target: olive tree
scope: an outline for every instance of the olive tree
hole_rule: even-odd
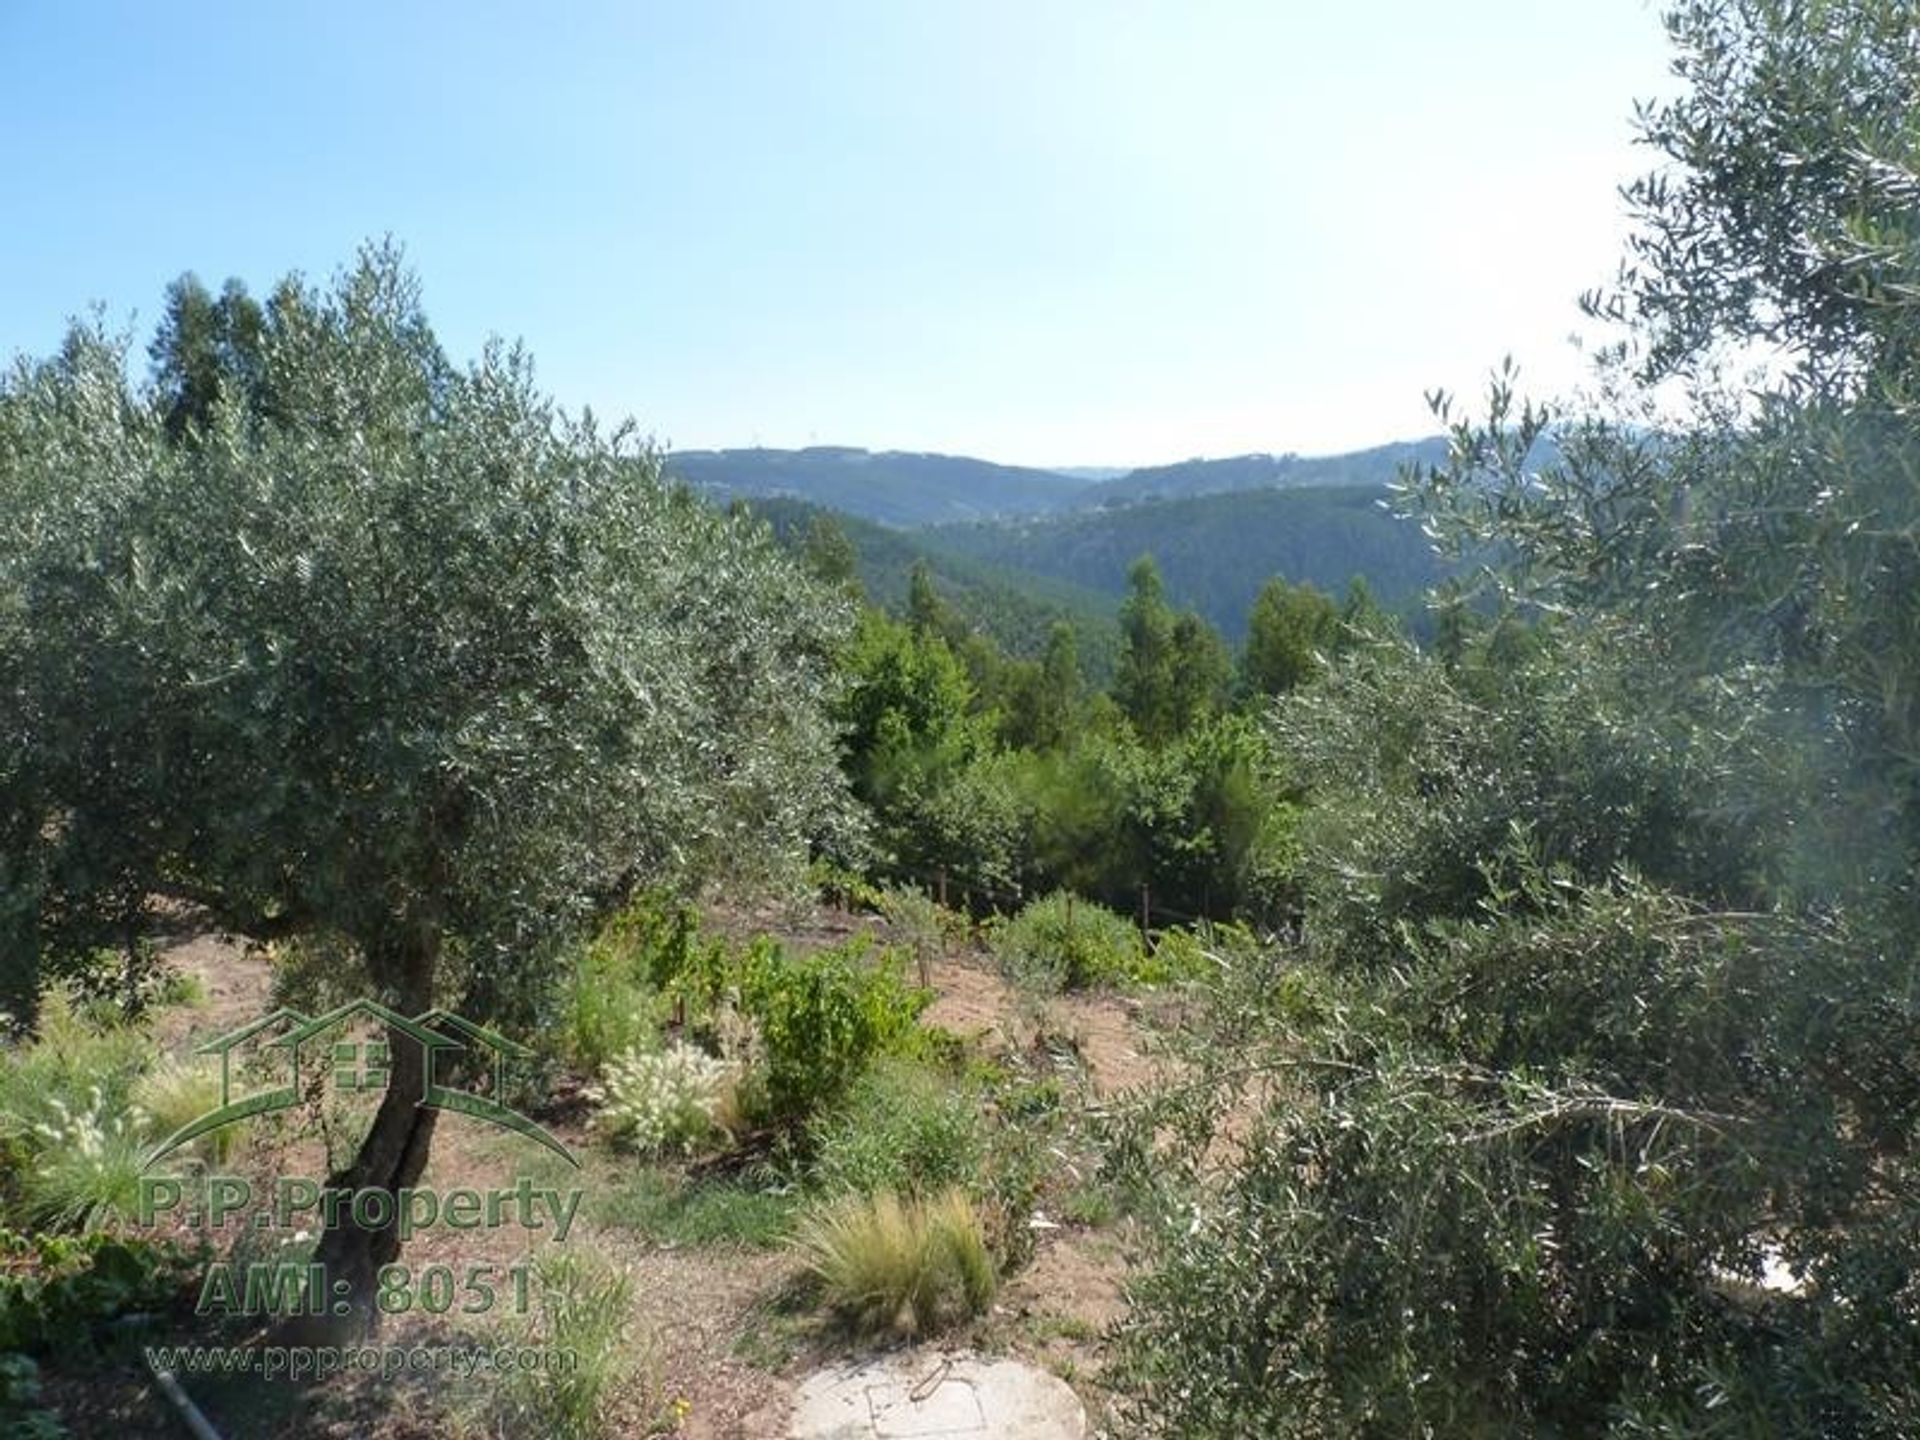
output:
[[[1283,705],[1279,728],[1313,812],[1302,832],[1307,953],[1271,1005],[1278,1053],[1217,1066],[1263,1065],[1278,1094],[1222,1182],[1185,1196],[1139,1295],[1131,1356],[1157,1422],[1179,1434],[1910,1435],[1920,1432],[1920,965],[1920,369],[1920,55],[1910,6],[1886,0],[1681,0],[1667,15],[1685,93],[1641,112],[1642,133],[1667,164],[1628,192],[1641,223],[1615,288],[1589,304],[1628,327],[1601,374],[1597,408],[1557,426],[1498,378],[1486,420],[1454,427],[1451,464],[1408,479],[1407,499],[1440,539],[1481,560],[1517,615],[1541,620],[1524,654],[1495,657],[1492,637],[1445,665],[1375,645]],[[1757,378],[1725,378],[1761,354]]]
[[[368,985],[404,1015],[449,1001],[470,1015],[493,1015],[574,929],[635,884],[792,862],[844,806],[828,709],[844,604],[807,579],[754,522],[723,516],[661,482],[657,456],[621,430],[566,416],[537,392],[526,355],[496,343],[464,368],[442,354],[396,252],[374,247],[325,290],[290,281],[276,289],[262,322],[254,385],[226,387],[184,428],[162,390],[128,385],[124,342],[82,325],[53,359],[18,362],[0,387],[0,679],[9,689],[0,908],[15,969],[52,967],[139,927],[156,896],[194,903],[244,937],[325,936],[359,958]],[[356,1157],[330,1184],[392,1190],[415,1181],[427,1161],[435,1111],[417,1106],[419,1050],[395,1043],[393,1080]],[[395,1233],[342,1227],[323,1236],[318,1257],[355,1286],[360,1321],[371,1325],[371,1279],[399,1247]],[[263,385],[274,397],[270,414],[245,400]]]

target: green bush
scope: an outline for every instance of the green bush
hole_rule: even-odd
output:
[[[925,1201],[904,1201],[892,1193],[848,1197],[807,1218],[796,1239],[797,1252],[822,1284],[828,1304],[859,1332],[916,1337],[984,1311],[997,1285],[997,1273],[980,1223],[963,1191],[955,1189]]]
[[[836,1098],[877,1058],[911,1046],[918,1031],[917,1018],[932,996],[906,983],[899,952],[875,949],[867,937],[857,936],[840,946],[806,955],[792,955],[772,943],[755,943],[735,958],[734,971],[740,1008],[756,1024],[765,1059],[764,1102],[769,1119],[802,1120]]]
[[[1172,927],[1155,934],[1151,950],[1143,959],[1135,973],[1142,983],[1155,985],[1214,977],[1225,962],[1223,955],[1242,950],[1255,943],[1251,933],[1242,926],[1201,921],[1191,928]]]
[[[169,968],[163,971],[157,983],[154,998],[155,1005],[165,1007],[199,1008],[208,1001],[205,986],[197,975],[186,971]]]
[[[71,1434],[56,1415],[40,1405],[41,1391],[38,1366],[29,1356],[13,1352],[0,1352],[0,1417],[7,1417],[0,1434],[6,1440],[65,1440]]]
[[[1014,979],[1052,989],[1074,990],[1139,979],[1147,956],[1139,932],[1129,920],[1105,908],[1063,891],[1035,900],[993,928],[992,949],[1005,972]]]
[[[979,1096],[921,1067],[895,1059],[881,1063],[854,1082],[845,1097],[815,1122],[813,1172],[817,1184],[828,1193],[874,1194],[885,1191],[911,1196],[932,1194],[951,1187],[971,1185],[980,1175],[987,1141]]]
[[[811,862],[807,874],[807,885],[825,903],[838,904],[847,909],[881,912],[887,892],[874,885],[857,871],[832,860],[821,858]]]
[[[740,945],[702,935],[692,910],[651,905],[633,908],[601,938],[622,956],[616,966],[609,962],[609,989],[617,988],[620,976],[639,977],[660,1000],[640,1034],[642,1047],[654,1043],[666,1006],[679,1006],[690,1032],[737,1067],[739,1088],[750,1118],[781,1123],[802,1120],[833,1100],[878,1057],[918,1047],[923,1034],[916,1021],[932,996],[905,981],[903,956],[893,949],[876,949],[870,937],[857,935],[838,947],[806,954],[792,953],[765,936]],[[592,1032],[600,1038],[614,1034],[611,1026]]]
[[[1198,1437],[1377,1435],[1840,1434],[1889,1437],[1910,1432],[1894,1421],[1920,1360],[1912,1296],[1913,1238],[1825,1236],[1807,1295],[1771,1294],[1739,1283],[1757,1276],[1770,1178],[1752,1157],[1685,1113],[1569,1087],[1551,1089],[1403,1056],[1307,1105],[1294,1096],[1272,1107],[1221,1190],[1204,1194],[1161,1228],[1155,1263],[1137,1285],[1125,1359],[1134,1395],[1169,1432]],[[1610,1430],[1606,1419],[1630,1412],[1667,1417],[1653,1428]]]
[[[82,1236],[28,1235],[0,1229],[0,1352],[68,1353],[94,1345],[109,1323],[128,1313],[162,1311],[181,1299],[200,1271],[203,1256],[176,1244],[94,1234]]]
[[[660,894],[643,894],[607,920],[579,952],[562,985],[559,1047],[567,1061],[584,1073],[597,1074],[617,1057],[659,1047],[660,1028],[670,1008],[662,991],[669,978],[685,971],[685,953],[698,928],[691,910]]]
[[[1871,989],[1878,956],[1838,922],[1715,913],[1637,881],[1590,889],[1518,853],[1479,922],[1438,922],[1406,940],[1394,975],[1364,980],[1343,969],[1264,1003],[1291,1016],[1280,1032],[1217,1045],[1236,1064],[1302,1080],[1268,1092],[1264,1119],[1215,1185],[1192,1163],[1213,1133],[1204,1125],[1188,1137],[1187,1191],[1161,1210],[1156,1260],[1136,1293],[1129,1363],[1143,1404],[1182,1435],[1608,1433],[1597,1417],[1638,1416],[1621,1434],[1906,1434],[1920,1401],[1910,1381],[1920,1370],[1920,1230],[1885,1198],[1911,1192],[1910,1138],[1920,1124],[1920,1078],[1884,1056],[1920,1053],[1920,1019]],[[1765,1290],[1757,1283],[1771,1259],[1809,1280],[1799,1294]],[[1122,1169],[1175,1172],[1166,1157],[1139,1150]]]
[[[1516,833],[1539,862],[1592,885],[1626,869],[1679,892],[1731,908],[1754,908],[1769,841],[1793,830],[1783,817],[1757,824],[1750,802],[1737,800],[1729,776],[1741,765],[1773,770],[1778,785],[1773,808],[1788,801],[1794,768],[1758,757],[1760,727],[1733,709],[1734,687],[1678,685],[1670,677],[1636,674],[1628,658],[1598,636],[1541,638],[1528,661],[1456,672],[1406,646],[1374,646],[1344,658],[1321,684],[1297,692],[1278,707],[1278,735],[1313,800],[1300,821],[1299,872],[1309,916],[1306,936],[1317,954],[1364,971],[1398,962],[1402,934],[1436,920],[1469,920],[1515,880]]]

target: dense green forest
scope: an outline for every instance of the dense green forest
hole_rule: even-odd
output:
[[[1169,591],[1236,641],[1244,635],[1245,617],[1261,585],[1276,574],[1339,594],[1359,575],[1385,607],[1417,616],[1420,596],[1445,573],[1417,526],[1387,511],[1388,489],[1383,484],[1259,490],[1144,503],[1020,522],[938,527],[921,533],[930,549],[1056,578],[1115,596],[1124,591],[1129,566],[1142,554],[1151,553],[1162,568]]]
[[[855,572],[868,599],[897,614],[906,610],[915,567],[924,567],[938,593],[966,618],[968,624],[1015,658],[1038,659],[1044,651],[1052,625],[1063,620],[1074,628],[1082,666],[1088,675],[1103,684],[1111,678],[1117,655],[1118,635],[1113,623],[1113,595],[1035,571],[1015,570],[929,544],[923,532],[896,529],[799,500],[775,497],[750,501],[750,513],[767,521],[782,542],[797,549],[843,537],[855,557]]]
[[[1112,1431],[1152,1437],[1910,1437],[1920,1433],[1920,180],[1920,68],[1911,6],[1889,0],[1677,0],[1666,16],[1681,86],[1636,119],[1661,168],[1627,190],[1634,235],[1617,277],[1582,303],[1617,334],[1579,411],[1531,403],[1503,370],[1477,414],[1435,397],[1445,445],[1368,453],[1402,474],[1329,485],[1283,456],[1141,484],[1262,486],[1158,500],[1121,482],[1011,474],[992,502],[1059,512],[905,532],[771,495],[728,503],[632,435],[560,411],[516,349],[450,360],[396,249],[374,245],[327,286],[175,283],[145,368],[97,321],[0,377],[0,993],[11,1027],[0,1062],[0,1343],[2,1398],[85,1335],[181,1305],[180,1252],[130,1223],[144,1143],[183,1074],[142,1026],[164,992],[151,936],[186,913],[264,949],[277,997],[378,994],[408,1017],[448,1004],[524,1043],[542,1116],[592,1115],[577,1134],[653,1257],[710,1245],[757,1284],[747,1245],[793,1260],[753,1303],[754,1341],[835,1357],[877,1338],[990,1337],[995,1291],[1064,1228],[1124,1255],[1119,1317],[1092,1331]],[[422,1178],[434,1149],[434,1112],[388,1089],[342,1145],[327,1190],[396,1196]],[[388,1219],[340,1215],[288,1245],[344,1282],[322,1334],[367,1339],[401,1238]],[[594,1384],[493,1393],[470,1432],[596,1436],[683,1420],[663,1392],[621,1415]],[[1080,1085],[1082,1037],[1059,1020],[1104,996],[1152,1054],[1123,1086]],[[1002,1008],[963,1034],[925,1018],[956,951]],[[879,921],[803,947],[722,926],[777,907]],[[553,1284],[552,1333],[592,1336],[592,1291],[577,1269]],[[915,456],[926,473],[899,516],[952,508],[952,462]],[[595,1355],[614,1353],[634,1290],[612,1278]],[[1731,380],[1724,360],[1761,349],[1772,367]]]

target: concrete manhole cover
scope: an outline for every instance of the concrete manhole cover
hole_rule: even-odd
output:
[[[1084,1440],[1086,1425],[1084,1410],[1071,1389],[1054,1376],[1018,1361],[989,1359],[965,1352],[943,1353],[921,1350],[818,1372],[803,1383],[797,1397],[789,1440],[1019,1440]]]

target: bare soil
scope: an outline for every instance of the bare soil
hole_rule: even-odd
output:
[[[787,1253],[729,1246],[672,1247],[623,1228],[596,1226],[582,1213],[567,1243],[625,1269],[634,1278],[631,1329],[640,1380],[620,1407],[618,1433],[639,1435],[664,1422],[676,1433],[705,1440],[774,1440],[785,1433],[792,1394],[802,1377],[846,1348],[799,1300],[800,1268]],[[1104,1333],[1125,1314],[1126,1227],[1086,1229],[1043,1218],[1034,1257],[1006,1282],[992,1311],[959,1339],[1043,1364],[1076,1386],[1096,1417],[1106,1404],[1097,1382]],[[983,952],[949,954],[931,967],[936,1000],[924,1017],[993,1055],[1044,1049],[1081,1068],[1093,1095],[1107,1095],[1152,1083],[1158,1064],[1138,1004],[1112,995],[1030,998],[1006,983]],[[314,1436],[393,1440],[441,1433],[448,1380],[339,1378],[303,1388],[186,1382],[224,1437]],[[217,933],[187,930],[170,938],[164,960],[199,981],[204,1000],[159,1015],[155,1031],[164,1046],[180,1053],[267,1010],[271,970],[265,956]],[[76,1435],[135,1440],[181,1433],[141,1364],[131,1355],[122,1365],[47,1366],[45,1396]],[[425,1183],[439,1189],[512,1187],[518,1151],[491,1141],[485,1127],[458,1115],[442,1115]],[[877,918],[818,908],[718,911],[712,928],[737,936],[769,932],[804,950],[834,945],[860,932],[887,938]],[[545,1240],[512,1227],[495,1230],[428,1230],[409,1242],[401,1258],[417,1272],[432,1264],[509,1266]],[[383,1342],[458,1338],[443,1321],[391,1320]],[[593,1146],[575,1118],[552,1122],[559,1138],[584,1153]]]

